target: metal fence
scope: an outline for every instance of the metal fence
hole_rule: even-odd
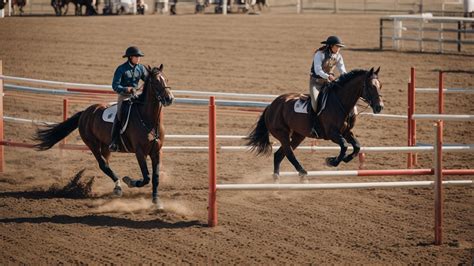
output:
[[[381,50],[385,49],[404,50],[415,50],[420,52],[431,51],[442,53],[449,51],[453,51],[470,53],[474,53],[474,18],[452,17],[434,17],[430,13],[415,15],[399,15],[385,16],[380,19],[380,37],[379,44]]]

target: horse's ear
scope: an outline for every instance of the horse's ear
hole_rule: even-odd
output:
[[[160,72],[162,72],[164,67],[163,64],[160,64],[160,66],[158,68]]]
[[[380,69],[380,65],[374,73],[377,75],[378,75]]]
[[[374,68],[372,67],[369,71],[369,76],[373,74],[374,72]]]
[[[151,66],[149,65],[147,65],[146,68],[148,71],[149,72],[151,72]]]

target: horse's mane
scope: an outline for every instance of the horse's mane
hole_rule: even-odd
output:
[[[151,68],[151,71],[147,71],[149,70],[145,68],[148,73],[148,75],[146,79],[145,80],[143,87],[143,92],[138,96],[137,100],[140,102],[144,102],[146,95],[145,90],[147,90],[150,82],[151,77],[156,75],[159,71],[160,70],[156,67],[152,67],[154,68]]]
[[[344,85],[357,76],[364,73],[367,73],[367,70],[361,69],[355,69],[351,71],[350,72],[343,74],[336,80],[335,81],[328,84],[328,88],[331,89],[334,87],[344,87]]]

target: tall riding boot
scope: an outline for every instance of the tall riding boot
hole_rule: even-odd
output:
[[[119,137],[120,129],[120,123],[117,117],[115,117],[114,123],[113,123],[111,135],[112,139],[110,144],[109,146],[109,150],[113,152],[119,151],[118,150],[118,146],[117,141]]]

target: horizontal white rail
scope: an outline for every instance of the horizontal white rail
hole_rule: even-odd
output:
[[[465,115],[435,114],[414,114],[412,119],[419,120],[435,120],[454,121],[474,121],[474,115]]]
[[[401,182],[373,182],[351,183],[331,183],[309,184],[217,184],[216,186],[217,190],[308,190],[331,189],[357,189],[380,188],[395,188],[418,187],[434,187],[435,181],[403,181]],[[443,181],[443,185],[448,186],[472,186],[473,182],[472,180],[454,180],[452,181]]]
[[[448,89],[443,89],[443,93],[459,93],[474,94],[474,89],[455,88],[446,88]],[[417,88],[416,87],[415,92],[420,93],[438,93],[440,89],[436,88]]]
[[[383,153],[392,152],[396,153],[419,152],[419,153],[426,152],[433,152],[434,149],[433,146],[427,146],[416,146],[384,147],[361,147],[360,152],[369,153]],[[340,146],[301,146],[296,149],[301,150],[317,152],[336,152],[340,150]],[[444,152],[470,152],[474,151],[474,144],[472,145],[446,145],[442,148]],[[227,151],[239,152],[244,151],[250,151],[250,147],[246,146],[221,146],[217,148],[218,150]],[[272,149],[276,150],[281,146],[273,146]],[[353,147],[349,147],[348,150],[351,151]]]

